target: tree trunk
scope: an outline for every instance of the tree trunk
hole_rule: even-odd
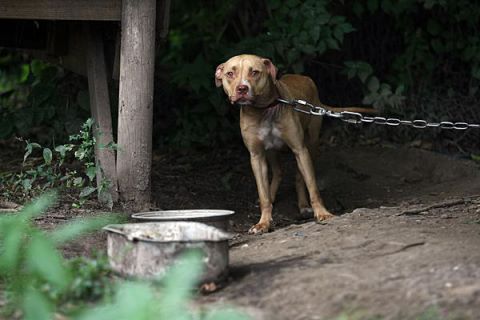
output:
[[[149,207],[151,194],[152,124],[153,108],[155,33],[156,0],[122,0],[122,24],[120,66],[119,106],[118,133],[117,172],[120,196],[124,203],[135,211],[144,209]]]

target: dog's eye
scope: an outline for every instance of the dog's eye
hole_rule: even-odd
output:
[[[254,69],[251,73],[251,75],[255,77],[256,76],[260,73],[259,71],[255,70]]]
[[[226,73],[226,75],[228,78],[232,78],[234,74],[232,71],[230,71]]]

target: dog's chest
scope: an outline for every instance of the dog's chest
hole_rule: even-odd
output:
[[[281,137],[281,132],[276,126],[274,122],[268,119],[263,121],[260,126],[258,132],[258,137],[263,143],[266,150],[271,149],[278,149],[282,147],[284,143]]]

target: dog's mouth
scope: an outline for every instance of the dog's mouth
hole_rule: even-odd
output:
[[[251,105],[254,103],[253,98],[246,95],[242,95],[240,96],[235,96],[230,99],[231,103],[236,105],[243,106],[247,105]]]

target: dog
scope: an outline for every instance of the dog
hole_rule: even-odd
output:
[[[268,59],[253,55],[246,54],[233,57],[218,66],[215,72],[215,82],[217,87],[222,87],[231,104],[240,106],[240,128],[244,143],[250,154],[250,160],[257,187],[261,214],[260,221],[249,229],[249,233],[256,234],[269,231],[272,220],[272,211],[278,189],[282,176],[282,171],[278,157],[278,150],[286,146],[294,153],[298,167],[296,177],[296,188],[299,211],[303,214],[313,211],[313,215],[318,222],[334,217],[325,207],[318,190],[312,159],[317,157],[322,117],[310,115],[295,111],[292,106],[279,103],[277,99],[301,99],[316,105],[335,111],[373,112],[373,109],[356,108],[335,108],[323,105],[319,99],[317,87],[311,78],[302,75],[286,74],[277,80],[277,67]],[[268,164],[272,167],[272,181],[268,181]]]

